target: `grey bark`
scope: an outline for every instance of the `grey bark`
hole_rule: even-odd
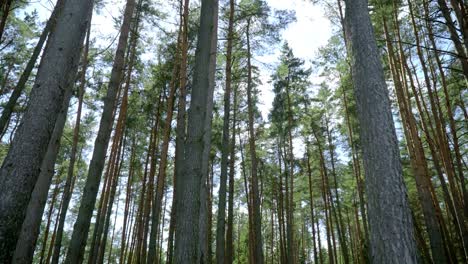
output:
[[[202,156],[202,176],[200,186],[200,203],[199,226],[199,244],[198,261],[201,263],[211,263],[211,219],[212,215],[211,208],[211,190],[210,169],[211,153],[212,121],[214,104],[213,100],[215,84],[216,63],[217,45],[218,13],[218,1],[212,4],[214,9],[212,18],[213,20],[213,34],[211,34],[211,43],[210,60],[208,66],[208,80],[209,82],[207,96],[206,111],[204,123],[204,133],[203,138],[204,144]]]
[[[135,7],[135,0],[128,0],[125,8],[122,26],[113,66],[106,96],[104,100],[104,106],[102,115],[90,165],[81,203],[77,219],[75,223],[71,241],[65,263],[79,263],[82,261],[88,233],[100,183],[101,176],[104,166],[105,158],[111,134],[113,122],[113,112],[116,102],[116,97],[123,76],[125,53],[127,48],[129,31],[130,31],[131,21]]]
[[[184,148],[186,133],[185,131],[186,127],[186,94],[187,74],[188,32],[189,0],[184,0],[183,12],[182,17],[183,21],[182,28],[183,31],[182,36],[181,53],[180,78],[180,82],[177,115],[176,138],[176,147],[175,154],[174,175],[173,198],[171,212],[171,216],[168,241],[167,260],[167,264],[172,264],[173,260],[174,243],[177,206],[177,201],[180,200],[177,186],[179,186],[182,175],[182,170],[179,164],[183,164],[184,160]]]
[[[370,263],[417,263],[417,254],[412,220],[405,187],[403,179],[397,139],[391,111],[388,92],[369,14],[367,0],[346,0],[346,31],[350,47],[354,88],[356,93],[358,116],[361,128],[361,138],[363,153],[364,167],[366,175],[366,190],[368,194],[368,211],[370,231]]]
[[[23,223],[14,254],[13,263],[20,264],[24,263],[25,264],[32,263],[37,240],[40,232],[41,223],[49,190],[55,171],[55,164],[60,147],[60,143],[67,118],[67,111],[72,93],[72,89],[67,89],[64,102],[58,117],[56,123],[47,151],[41,166],[41,171],[37,182],[32,193],[30,202],[29,202],[25,219]]]
[[[70,160],[68,169],[67,176],[62,197],[62,202],[57,230],[52,259],[52,263],[54,264],[58,263],[59,259],[62,239],[64,226],[69,204],[71,197],[72,191],[71,186],[74,175],[75,163],[77,154],[78,144],[80,129],[82,108],[85,90],[86,80],[86,72],[88,64],[88,58],[90,37],[90,33],[91,23],[88,26],[86,41],[85,45],[85,49],[83,53],[83,59],[82,74],[80,79],[80,83],[78,99],[78,107],[76,117],[73,139],[73,143],[70,155]]]
[[[180,201],[177,202],[176,237],[175,242],[175,263],[201,263],[198,255],[199,243],[199,232],[200,228],[198,222],[200,211],[200,187],[202,183],[202,179],[206,177],[207,170],[203,170],[202,166],[205,144],[204,140],[205,136],[205,125],[206,117],[211,115],[207,111],[207,105],[212,96],[209,96],[211,83],[210,78],[210,63],[212,63],[213,39],[217,34],[214,22],[217,17],[217,0],[202,0],[200,23],[196,53],[195,67],[193,81],[191,108],[189,112],[187,138],[184,150],[184,163],[180,164],[182,171],[181,177],[178,181],[178,192]]]
[[[56,121],[63,103],[67,90],[71,88],[77,70],[81,47],[92,10],[93,0],[71,0],[66,2],[63,7],[59,9],[56,25],[51,31],[47,46],[43,56],[31,94],[29,103],[21,124],[15,135],[13,142],[0,170],[0,258],[6,263],[10,263],[26,212],[31,195],[40,173],[40,168],[55,126]]]

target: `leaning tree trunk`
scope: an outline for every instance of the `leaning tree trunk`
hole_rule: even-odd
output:
[[[86,73],[88,65],[88,57],[90,41],[90,34],[91,24],[89,24],[86,38],[85,49],[83,53],[83,63],[80,81],[78,100],[78,107],[77,111],[76,118],[69,164],[66,180],[62,197],[62,207],[60,211],[59,221],[57,231],[53,253],[52,260],[51,262],[54,264],[58,263],[59,259],[61,246],[62,238],[66,215],[68,210],[69,203],[71,199],[71,195],[73,190],[71,188],[72,182],[74,177],[75,165],[77,154],[79,137],[81,120],[82,109],[84,98],[85,89],[86,83]]]
[[[87,180],[84,188],[83,195],[77,219],[75,223],[71,241],[65,263],[80,263],[82,260],[89,230],[91,220],[100,183],[100,179],[104,166],[105,158],[111,134],[113,121],[113,112],[116,102],[116,96],[123,76],[124,62],[131,22],[135,7],[135,0],[128,0],[126,5],[118,44],[107,92],[104,102],[103,111],[93,153],[89,168]]]
[[[14,139],[0,171],[0,223],[0,258],[6,263],[10,262],[23,223],[30,198],[40,173],[40,168],[50,140],[61,108],[68,89],[71,88],[77,70],[80,54],[80,50],[93,7],[93,0],[67,1],[60,9],[56,25],[50,35],[47,47],[42,58],[26,112],[23,117],[22,123],[15,135]]]
[[[410,208],[408,203],[406,190],[403,179],[397,139],[391,111],[388,92],[368,10],[367,0],[346,0],[347,33],[350,47],[353,72],[353,81],[356,94],[358,113],[361,129],[361,137],[363,152],[364,167],[366,175],[366,185],[368,197],[370,236],[371,263],[417,263],[417,254]]]
[[[1,4],[0,7],[0,17],[1,15],[0,22],[0,43],[2,43],[2,37],[5,29],[6,23],[7,20],[11,10],[11,7],[13,0],[7,0]]]
[[[184,150],[184,163],[179,165],[183,171],[181,175],[183,178],[178,181],[178,194],[180,194],[176,207],[177,209],[175,251],[175,263],[198,263],[199,235],[200,192],[201,181],[207,172],[203,170],[202,164],[205,144],[204,143],[205,121],[208,114],[207,109],[208,99],[210,91],[210,63],[213,63],[212,57],[213,47],[213,39],[217,34],[214,22],[217,15],[217,0],[203,0],[201,8],[200,27],[198,35],[198,40],[191,100],[191,107],[189,112],[187,138]]]
[[[60,147],[60,143],[67,118],[67,112],[72,93],[72,89],[68,89],[60,112],[45,156],[41,168],[41,172],[32,194],[28,207],[25,219],[22,225],[21,232],[16,245],[16,248],[13,259],[13,263],[20,264],[32,263],[37,240],[40,232],[42,217],[47,199],[49,190],[55,171],[55,165]]]

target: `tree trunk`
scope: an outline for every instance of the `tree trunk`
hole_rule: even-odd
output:
[[[180,200],[179,194],[177,186],[179,186],[183,176],[181,168],[184,161],[184,147],[186,134],[185,130],[186,126],[186,95],[188,48],[188,26],[189,4],[189,0],[184,0],[183,12],[182,17],[183,21],[182,25],[182,42],[181,47],[180,78],[179,93],[177,115],[175,158],[174,171],[173,202],[172,200],[171,216],[168,241],[167,260],[168,264],[172,264],[174,256],[173,252],[174,248],[174,242],[177,207],[177,201]]]
[[[39,263],[42,264],[45,257],[45,251],[46,251],[49,234],[50,227],[52,219],[52,217],[56,201],[59,191],[59,183],[57,179],[57,182],[54,188],[51,199],[49,210],[47,214],[47,223],[44,231],[44,235],[40,253],[39,258]]]
[[[438,204],[437,197],[432,197],[430,189],[432,184],[430,178],[421,140],[418,134],[415,119],[411,111],[411,106],[406,104],[403,92],[400,76],[395,68],[396,60],[392,43],[388,31],[386,22],[384,17],[384,29],[389,57],[389,61],[393,77],[400,110],[400,114],[403,122],[404,130],[408,146],[410,161],[412,165],[416,183],[419,198],[423,211],[425,221],[431,244],[432,255],[435,263],[447,263],[442,235],[436,215],[436,212],[433,204]]]
[[[162,149],[161,148],[160,157],[159,168],[156,187],[156,192],[153,199],[152,208],[151,231],[147,264],[153,264],[156,258],[156,249],[157,243],[156,239],[157,229],[159,225],[159,220],[161,216],[164,217],[164,212],[161,213],[166,181],[166,176],[167,162],[169,147],[173,112],[175,97],[177,76],[179,65],[178,59],[179,55],[177,50],[171,79],[169,95],[167,100],[166,117],[164,125]],[[179,41],[180,43],[180,32],[179,34]],[[177,47],[180,47],[179,43]]]
[[[57,14],[57,10],[63,6],[63,1],[61,0],[57,2],[57,3],[55,8],[45,26],[29,60],[24,70],[7,103],[4,107],[0,119],[0,134],[3,134],[7,130],[7,125],[14,110],[14,108],[25,87],[26,83],[28,80],[33,70],[39,56],[43,48],[45,42],[52,28],[55,24]],[[1,38],[1,32],[0,34],[0,40]]]
[[[67,176],[62,197],[62,208],[61,208],[54,248],[52,260],[52,264],[57,264],[59,261],[60,251],[66,215],[73,190],[72,191],[71,186],[74,176],[75,164],[77,152],[79,137],[81,120],[82,108],[86,84],[86,74],[88,63],[88,58],[90,39],[90,34],[91,24],[89,24],[87,34],[84,52],[83,55],[83,60],[82,73],[80,81],[80,86],[78,91],[79,95],[78,102],[78,108],[77,112],[73,137],[72,147],[70,155],[70,160],[68,169]]]
[[[231,106],[231,94],[232,72],[232,58],[234,17],[234,0],[230,0],[229,20],[227,40],[226,57],[225,80],[224,109],[223,127],[222,146],[221,170],[219,194],[216,236],[216,260],[218,264],[221,264],[225,262],[225,249],[227,250],[225,238],[225,227],[226,203],[227,181],[228,168],[229,162],[228,157],[230,153],[230,135],[229,126]],[[232,263],[232,252],[230,258]],[[232,196],[233,192],[229,195]],[[231,234],[231,240],[232,238],[232,232]],[[232,240],[231,245],[232,247]]]
[[[366,174],[366,185],[368,198],[369,215],[371,256],[369,260],[373,263],[417,263],[417,254],[411,214],[407,199],[406,190],[403,180],[397,139],[392,117],[388,92],[368,10],[366,0],[358,0],[352,1],[346,0],[346,7],[347,31],[351,54],[354,87],[356,92],[358,115],[361,127],[361,138],[363,150],[364,167]]]
[[[13,142],[3,163],[0,172],[0,223],[0,257],[6,264],[11,261],[15,247],[32,193],[40,173],[40,168],[56,123],[57,118],[62,107],[68,89],[70,89],[76,73],[80,54],[80,50],[92,10],[93,0],[67,1],[60,10],[56,25],[50,35],[49,40],[36,76],[35,84],[32,90],[29,103],[26,112],[23,117],[22,124],[16,133]]]
[[[204,123],[204,133],[203,138],[204,144],[202,156],[202,165],[201,163],[202,175],[200,189],[200,202],[199,225],[199,262],[206,263],[211,263],[210,240],[211,242],[211,227],[210,218],[212,214],[210,200],[210,170],[210,161],[212,160],[211,149],[212,125],[214,101],[213,100],[215,85],[217,42],[218,17],[219,3],[217,2],[214,6],[215,10],[214,11],[215,14],[213,24],[213,30],[217,34],[212,34],[211,41],[211,47],[208,77],[208,91],[206,101],[206,111]]]
[[[230,149],[229,172],[229,188],[228,211],[228,215],[226,237],[226,243],[225,264],[233,264],[234,250],[233,236],[234,230],[234,195],[235,167],[236,153],[235,155],[236,137],[237,111],[237,87],[235,87],[233,97],[233,111],[232,126],[231,131],[232,133],[231,138]]]
[[[43,212],[47,199],[48,193],[52,179],[55,173],[55,164],[60,147],[60,143],[67,118],[68,108],[71,97],[72,91],[73,90],[69,89],[66,92],[65,99],[60,112],[57,118],[56,124],[45,156],[41,166],[39,177],[32,194],[18,240],[14,254],[13,263],[31,263],[34,255],[34,251],[39,234]]]
[[[128,213],[131,209],[132,195],[132,188],[133,174],[134,170],[133,169],[135,161],[135,137],[133,139],[130,156],[129,165],[129,169],[126,190],[126,201],[124,211],[123,225],[120,249],[119,263],[124,263],[126,249],[128,246],[127,242],[127,238],[131,236],[127,232],[127,227],[131,227],[133,225],[128,225],[128,220],[129,218],[133,221],[132,213]]]
[[[202,263],[203,257],[198,255],[199,245],[199,231],[201,227],[199,226],[200,204],[200,198],[202,179],[206,177],[207,170],[203,170],[202,162],[204,158],[203,155],[209,153],[204,151],[205,145],[204,139],[206,118],[212,114],[207,112],[208,98],[212,99],[210,85],[210,72],[214,67],[209,65],[213,63],[212,57],[217,53],[213,54],[213,39],[217,36],[216,27],[214,23],[217,18],[217,0],[202,0],[201,14],[194,73],[191,101],[191,107],[189,112],[187,138],[184,150],[184,162],[177,165],[182,166],[182,173],[181,178],[177,187],[180,194],[177,198],[180,199],[177,203],[177,213],[175,251],[175,263]]]
[[[437,0],[441,12],[446,21],[446,25],[448,28],[452,42],[453,42],[458,55],[458,59],[459,59],[462,67],[463,75],[464,73],[466,79],[468,80],[468,59],[467,54],[459,38],[458,32],[452,17],[450,10],[447,5],[446,0]]]
[[[316,236],[315,221],[314,202],[312,188],[312,173],[310,161],[309,146],[309,142],[307,142],[306,147],[306,153],[307,171],[308,179],[310,206],[311,213],[312,233],[313,246],[314,258],[314,263],[319,263],[318,260],[318,256],[316,242]]]
[[[247,39],[247,68],[248,72],[247,87],[247,94],[248,116],[249,140],[251,163],[252,191],[252,215],[254,227],[253,226],[254,236],[254,241],[250,241],[254,244],[253,261],[257,264],[263,264],[264,259],[263,254],[263,248],[261,226],[260,200],[259,193],[259,187],[257,173],[257,163],[255,138],[256,138],[254,127],[254,107],[252,86],[253,86],[252,74],[251,55],[252,57],[250,42],[250,20],[248,18],[246,35]]]
[[[2,37],[5,29],[6,23],[7,20],[11,10],[11,6],[13,2],[13,0],[6,0],[5,2],[0,5],[0,16],[1,14],[0,23],[0,45],[2,42]]]
[[[135,8],[135,0],[128,0],[126,6],[118,44],[106,97],[104,101],[104,106],[97,137],[95,142],[95,146],[89,168],[88,176],[83,193],[83,196],[78,215],[74,228],[71,241],[65,263],[69,264],[74,263],[79,263],[82,261],[91,219],[95,204],[96,198],[100,183],[100,179],[103,169],[111,132],[113,120],[112,119],[113,111],[116,101],[116,95],[120,85],[123,73],[125,52],[127,46],[132,16]]]

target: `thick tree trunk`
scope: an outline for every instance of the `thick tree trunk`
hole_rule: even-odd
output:
[[[397,139],[392,117],[388,92],[368,10],[366,0],[348,0],[346,5],[347,33],[349,41],[353,70],[353,79],[357,102],[358,114],[361,127],[361,138],[363,150],[364,167],[366,174],[366,184],[368,198],[371,254],[370,261],[374,263],[417,263],[417,252],[415,242],[412,217],[407,199],[406,189],[403,180]]]
[[[210,168],[210,163],[212,163],[211,146],[213,110],[214,104],[213,96],[214,96],[217,53],[217,46],[218,12],[219,4],[215,2],[214,9],[215,16],[213,16],[213,31],[217,34],[212,34],[211,41],[211,47],[208,77],[209,83],[206,101],[206,111],[204,123],[204,133],[203,138],[204,144],[202,156],[202,162],[201,166],[202,170],[202,176],[200,186],[200,202],[199,225],[199,262],[204,263],[211,263],[211,219],[212,213],[211,209]]]
[[[61,109],[67,92],[71,87],[77,70],[81,47],[92,10],[93,0],[84,1],[67,1],[60,10],[56,25],[50,35],[47,47],[42,58],[26,112],[23,117],[22,124],[17,132],[2,166],[0,173],[0,223],[0,258],[8,264],[11,260],[26,212],[31,195],[40,173],[40,168],[56,123],[57,118]]]
[[[207,112],[208,98],[212,98],[210,86],[210,70],[212,70],[213,56],[213,40],[217,34],[217,28],[214,23],[217,17],[217,0],[203,0],[201,8],[200,29],[199,28],[192,93],[191,107],[189,113],[187,139],[184,150],[184,162],[178,164],[182,170],[182,174],[177,186],[179,195],[176,208],[177,212],[175,251],[175,263],[199,263],[205,256],[199,256],[199,231],[201,227],[199,226],[200,206],[200,196],[202,181],[208,171],[203,170],[203,154],[210,153],[205,151],[205,124],[207,116],[212,116]]]
[[[27,210],[24,222],[23,223],[14,254],[13,263],[30,263],[33,261],[34,251],[39,234],[42,217],[52,179],[55,173],[55,164],[60,147],[60,143],[67,118],[68,108],[72,93],[71,88],[66,91],[65,99],[60,112],[57,118],[56,124],[44,158],[38,180],[34,188]]]
[[[132,16],[135,8],[135,0],[128,0],[126,6],[118,44],[106,97],[104,101],[104,106],[98,133],[95,143],[95,146],[89,168],[88,176],[85,186],[77,220],[74,226],[72,237],[65,263],[79,263],[82,261],[91,219],[95,204],[96,198],[100,183],[100,179],[103,169],[111,132],[113,120],[112,119],[113,111],[116,101],[116,95],[120,85],[123,73],[125,52],[127,46]]]
[[[53,264],[57,264],[59,262],[60,250],[62,242],[63,230],[64,228],[66,215],[73,190],[72,191],[71,186],[74,176],[75,164],[77,153],[81,120],[82,108],[86,84],[86,74],[88,63],[88,58],[90,39],[90,34],[91,24],[89,24],[87,34],[83,58],[82,74],[80,80],[80,86],[78,91],[79,95],[78,102],[78,108],[77,112],[73,137],[72,147],[70,155],[70,159],[68,171],[63,193],[62,196],[62,206],[59,219],[53,254],[52,261]]]

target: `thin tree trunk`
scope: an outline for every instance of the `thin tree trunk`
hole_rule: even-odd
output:
[[[226,79],[225,83],[224,106],[223,129],[222,144],[221,172],[219,193],[216,237],[216,260],[218,264],[221,264],[225,262],[225,250],[227,250],[225,238],[225,232],[226,222],[225,224],[226,206],[227,178],[229,161],[228,157],[230,153],[229,125],[231,106],[231,94],[232,72],[232,58],[234,17],[234,0],[230,0],[229,23],[228,28],[226,54],[226,64],[225,73]],[[232,252],[230,258],[232,263]],[[231,240],[232,238],[232,232],[231,234]],[[232,247],[232,240],[231,245]]]
[[[47,223],[45,228],[43,240],[39,257],[39,263],[42,264],[45,257],[45,251],[46,251],[49,234],[50,227],[51,223],[56,200],[57,197],[59,192],[59,183],[57,179],[56,187],[55,185],[54,190],[51,199],[49,210],[47,214]]]
[[[334,209],[334,214],[336,221],[338,236],[344,263],[350,263],[348,248],[346,238],[346,231],[343,220],[342,215],[340,196],[338,190],[338,184],[336,171],[335,166],[335,155],[333,141],[332,136],[332,132],[329,127],[329,120],[325,120],[326,122],[326,129],[329,148],[330,157],[332,170],[331,172],[333,176],[333,181],[336,199],[337,213]],[[333,200],[332,203],[333,205]]]
[[[125,252],[128,245],[126,242],[127,237],[131,237],[127,233],[127,226],[131,227],[133,225],[128,225],[129,213],[132,200],[132,184],[134,171],[135,155],[136,157],[135,150],[135,139],[134,137],[131,149],[129,164],[129,169],[127,182],[126,193],[126,201],[124,211],[124,215],[122,233],[120,250],[119,263],[124,263],[125,257]],[[133,221],[132,213],[130,216],[131,221]]]
[[[72,237],[65,263],[69,264],[74,263],[79,263],[82,261],[91,219],[95,204],[97,194],[100,182],[100,176],[103,170],[106,154],[112,128],[112,114],[116,101],[116,95],[120,85],[123,73],[125,52],[127,46],[132,16],[135,8],[135,0],[128,0],[126,6],[118,44],[106,97],[104,101],[104,106],[98,133],[95,143],[95,146],[89,168],[88,177],[85,186],[77,220],[74,226]]]
[[[458,59],[459,59],[461,64],[463,73],[466,79],[468,80],[468,59],[467,54],[459,38],[458,32],[449,9],[447,5],[446,0],[437,0],[441,12],[446,21],[446,25],[449,31],[450,35],[450,37],[454,45],[458,55]]]
[[[308,179],[310,206],[311,213],[312,233],[313,246],[314,258],[314,263],[319,263],[318,260],[317,248],[316,243],[316,236],[315,221],[314,202],[312,188],[312,173],[310,161],[309,146],[309,142],[307,142],[306,147],[306,155],[307,171]]]
[[[0,13],[1,16],[0,21],[0,45],[2,42],[2,38],[5,28],[7,20],[11,10],[11,6],[13,2],[13,0],[6,0],[5,2],[1,4],[0,9],[1,12]]]
[[[7,128],[7,123],[8,124],[17,102],[22,93],[40,54],[43,48],[49,34],[52,28],[56,23],[58,9],[63,7],[64,0],[59,0],[56,5],[40,36],[38,41],[29,60],[14,89],[7,103],[4,107],[0,119],[0,134],[3,134]],[[0,40],[1,38],[1,32],[0,34]]]
[[[413,170],[416,181],[416,185],[420,202],[424,213],[424,217],[431,244],[432,255],[435,263],[447,263],[444,250],[444,245],[441,230],[436,216],[436,212],[433,204],[438,204],[437,197],[431,197],[430,189],[432,184],[430,180],[427,164],[425,157],[421,140],[418,134],[414,117],[410,109],[411,106],[407,105],[403,95],[402,83],[398,72],[395,68],[395,58],[393,46],[388,31],[385,18],[383,22],[386,36],[390,65],[393,76],[400,112],[404,124],[404,129]]]
[[[260,201],[259,192],[258,188],[259,188],[257,173],[257,162],[255,138],[256,138],[254,127],[254,116],[253,87],[252,72],[251,55],[252,57],[250,39],[250,20],[248,18],[246,35],[247,39],[247,68],[248,72],[247,87],[247,96],[249,132],[249,140],[251,163],[252,189],[252,196],[253,206],[252,215],[254,226],[253,228],[254,232],[254,241],[250,241],[255,245],[253,261],[257,264],[263,264],[264,260],[263,253],[263,248],[261,226]]]
[[[124,139],[125,136],[121,135],[119,141],[119,150],[117,155],[118,159],[115,163],[116,165],[113,174],[113,180],[109,198],[108,200],[107,209],[102,237],[102,241],[99,244],[99,250],[97,255],[97,259],[96,263],[102,264],[104,261],[105,250],[107,246],[107,242],[108,234],[114,201],[122,165],[122,161],[125,154],[125,150],[126,138]],[[126,116],[126,112],[127,104],[125,98],[125,108],[123,105],[121,110]],[[125,116],[123,121],[125,123]],[[121,132],[122,134],[125,132]]]
[[[237,92],[238,88],[235,86],[233,97],[233,111],[232,126],[231,131],[232,133],[231,138],[230,149],[229,172],[229,188],[228,211],[227,229],[226,236],[226,243],[225,264],[233,264],[234,250],[233,236],[234,230],[234,194],[235,169],[236,153],[235,155],[236,137],[237,111]]]
[[[159,168],[156,187],[156,191],[152,205],[151,233],[150,236],[149,251],[147,261],[148,264],[153,264],[157,256],[156,255],[156,249],[157,243],[156,239],[157,229],[159,225],[159,220],[161,215],[162,205],[164,194],[166,179],[166,172],[170,138],[172,120],[175,97],[178,68],[178,54],[175,54],[176,60],[174,64],[170,86],[169,96],[167,100],[166,117],[164,125],[162,149],[161,148],[160,157]]]

